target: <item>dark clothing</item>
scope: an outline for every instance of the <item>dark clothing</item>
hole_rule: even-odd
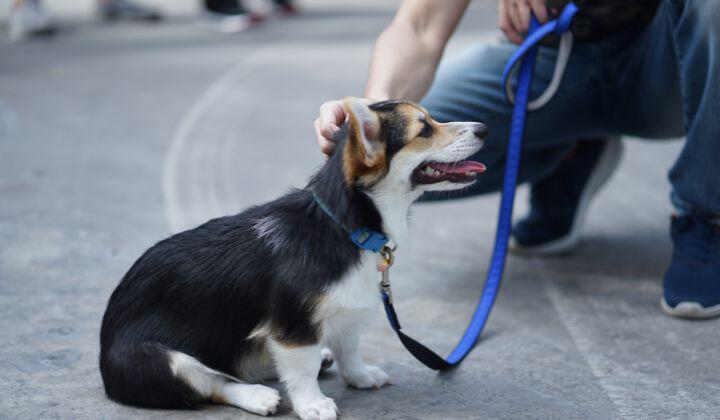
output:
[[[583,41],[589,41],[601,39],[628,30],[640,30],[650,23],[657,10],[660,0],[573,0],[580,10],[574,20],[571,28],[576,40]],[[548,0],[547,5],[550,15],[554,18],[560,13],[569,0]]]

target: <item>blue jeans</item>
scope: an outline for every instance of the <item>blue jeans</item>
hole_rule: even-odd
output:
[[[550,173],[579,138],[603,138],[615,135],[628,135],[651,138],[687,137],[684,146],[669,175],[673,190],[673,202],[679,210],[717,219],[720,215],[720,0],[663,0],[652,23],[640,31],[621,33],[600,42],[575,44],[564,78],[556,95],[545,107],[528,115],[519,182],[537,180]],[[438,121],[470,120],[485,122],[491,130],[486,145],[476,158],[488,165],[488,170],[465,195],[479,194],[501,189],[506,146],[512,109],[504,97],[501,81],[502,70],[516,46],[508,42],[497,45],[477,45],[441,63],[435,83],[422,103]],[[557,50],[552,48],[540,48],[531,96],[537,96],[545,89],[552,76]]]

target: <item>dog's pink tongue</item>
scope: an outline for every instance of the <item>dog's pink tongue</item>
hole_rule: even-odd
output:
[[[479,162],[471,161],[466,161],[459,164],[453,163],[436,163],[434,162],[431,166],[434,168],[446,173],[457,173],[474,172],[481,173],[485,171],[486,169],[485,165]]]

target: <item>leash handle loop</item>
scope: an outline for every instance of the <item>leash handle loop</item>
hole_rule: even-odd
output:
[[[514,93],[511,84],[511,79],[520,60],[530,51],[537,48],[537,44],[545,37],[551,33],[555,33],[561,36],[560,44],[551,82],[541,95],[528,103],[527,110],[532,111],[543,108],[557,92],[569,59],[574,42],[573,34],[569,30],[574,16],[579,10],[575,4],[571,2],[566,5],[557,20],[550,21],[535,31],[531,33],[509,60],[503,72],[502,83],[505,88],[505,94],[507,99],[511,104],[515,103]]]

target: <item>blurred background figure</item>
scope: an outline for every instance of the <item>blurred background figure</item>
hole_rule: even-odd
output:
[[[252,10],[241,0],[204,0],[204,4],[207,17],[216,27],[220,32],[229,34],[241,32],[263,21],[264,17],[263,13]],[[298,13],[298,9],[292,1],[288,0],[272,0],[272,8],[271,13],[277,13],[284,17],[293,16]]]
[[[98,0],[98,9],[100,14],[104,19],[109,20],[123,19],[128,20],[155,21],[161,20],[162,16],[158,10],[145,5],[139,4],[131,0]]]
[[[230,34],[240,32],[250,28],[263,20],[263,16],[248,9],[241,0],[204,0],[204,4],[206,15],[210,21],[220,32]]]
[[[56,28],[41,0],[12,0],[8,23],[9,35],[12,41],[28,37],[49,35],[55,32]],[[98,13],[104,20],[127,20],[158,21],[163,17],[156,9],[137,3],[131,0],[97,0],[97,7]]]

